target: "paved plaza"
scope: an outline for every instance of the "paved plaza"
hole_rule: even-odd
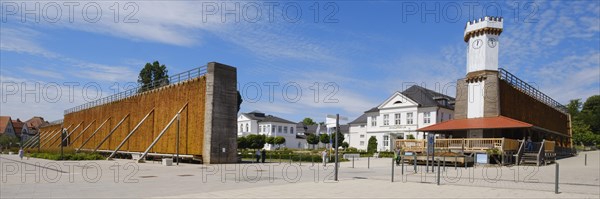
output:
[[[391,182],[392,160],[388,158],[362,158],[351,162],[340,163],[339,182],[334,181],[333,164],[324,167],[320,164],[290,162],[257,164],[204,165],[190,164],[181,164],[177,166],[163,166],[157,162],[135,163],[130,160],[100,161],[52,161],[40,159],[19,160],[16,155],[0,155],[1,171],[0,198],[9,198],[171,198],[449,198],[600,198],[600,151],[581,153],[575,157],[559,160],[560,172],[559,194],[555,194],[555,164],[540,167],[530,166],[497,167],[493,166],[479,166],[475,168],[464,168],[451,165],[441,169],[440,185],[437,185],[436,173],[426,172],[424,166],[418,166],[416,173],[413,165],[404,165],[404,175],[402,167],[394,167],[394,182]],[[587,167],[583,164],[587,153]]]

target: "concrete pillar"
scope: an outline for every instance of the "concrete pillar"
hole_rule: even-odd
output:
[[[206,85],[206,91],[204,129],[203,158],[203,163],[208,164],[233,163],[237,162],[237,75],[236,68],[215,62],[211,62],[207,64]]]

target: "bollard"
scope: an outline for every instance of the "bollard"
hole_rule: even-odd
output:
[[[314,157],[315,156],[311,155],[311,161],[313,167],[314,165]]]
[[[302,153],[300,153],[299,156],[300,156],[299,161],[299,166],[302,166]]]
[[[440,174],[441,176],[440,171],[440,163],[438,158],[437,163],[438,168],[437,171],[437,184],[439,187],[440,183]]]
[[[413,156],[414,158],[414,162],[413,160],[414,166],[414,173],[417,173],[417,158],[415,153]]]
[[[394,182],[394,174],[395,162],[393,158],[392,158],[391,173],[392,174],[391,177],[391,182]]]
[[[587,166],[587,154],[584,154],[584,166]]]
[[[288,163],[292,164],[293,160],[292,162],[292,156],[294,155],[290,154],[289,153],[289,158],[290,162]]]
[[[368,169],[370,169],[370,157],[368,157]]]
[[[457,157],[455,154],[455,170],[457,170]]]
[[[402,169],[401,170],[401,174],[404,175],[404,159],[399,160],[401,161],[401,165]]]
[[[355,159],[356,158],[352,157],[352,168],[354,168]]]
[[[555,194],[559,194],[559,164],[558,162],[554,163],[556,164],[555,179]]]
[[[445,158],[445,156],[443,156],[443,163],[442,161],[443,167],[444,169],[442,170],[446,171],[445,161],[446,163]]]

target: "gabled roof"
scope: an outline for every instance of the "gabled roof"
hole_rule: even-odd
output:
[[[32,128],[39,129],[39,127],[43,125],[48,123],[49,122],[45,121],[43,117],[35,116],[30,119],[26,121],[25,122],[28,128]]]
[[[363,114],[354,120],[348,123],[349,124],[366,124],[367,122],[367,118],[368,118],[367,114]]]
[[[7,130],[5,130],[8,126],[9,123],[12,123],[11,117],[9,116],[0,116],[0,133],[3,133]]]
[[[25,123],[24,123],[19,119],[15,120],[12,120],[12,125],[14,129],[16,135],[18,136],[20,135]]]
[[[422,87],[417,85],[414,85],[401,92],[405,96],[409,98],[417,103],[422,107],[440,107],[447,108],[453,110],[454,106],[450,102],[455,101],[455,98],[433,91]],[[435,100],[438,99],[444,99],[448,102],[446,104],[442,103],[442,100]]]
[[[296,124],[296,123],[282,118],[271,115],[266,115],[263,113],[256,111],[252,111],[254,112],[246,113],[242,113],[242,115],[243,115],[251,120],[256,120],[259,122],[272,122],[285,123]]]
[[[365,113],[378,112],[379,111],[378,107],[374,107],[364,112]]]

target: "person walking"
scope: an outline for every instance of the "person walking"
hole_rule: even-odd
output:
[[[260,161],[261,154],[260,150],[257,150],[255,155],[256,159],[256,163],[259,163]]]
[[[266,150],[264,149],[261,150],[261,155],[262,163],[265,163],[266,155]]]
[[[396,165],[399,166],[401,161],[401,149],[399,148],[397,148],[395,152],[395,158],[394,156],[396,163]]]
[[[18,151],[18,155],[22,161],[24,154],[23,148],[19,148],[21,149]]]
[[[326,149],[322,151],[321,156],[322,154],[322,159],[323,165],[325,168],[327,161],[327,151]]]

